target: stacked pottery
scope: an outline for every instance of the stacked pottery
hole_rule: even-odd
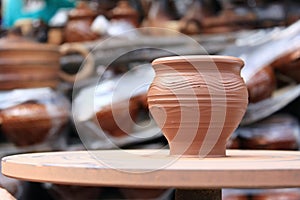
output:
[[[148,101],[150,112],[167,139],[170,147],[170,155],[201,157],[212,157],[225,156],[226,142],[229,137],[238,126],[245,112],[248,102],[248,93],[244,82],[240,75],[241,68],[244,64],[242,60],[234,57],[224,56],[177,56],[155,59],[152,64],[155,71],[156,75],[148,91]]]
[[[0,124],[0,131],[12,142],[18,146],[26,146],[40,144],[48,140],[50,136],[57,135],[62,132],[67,123],[69,115],[69,102],[53,90],[57,87],[61,79],[68,82],[74,82],[75,78],[83,79],[91,74],[93,70],[93,59],[89,57],[87,63],[77,75],[71,75],[64,72],[60,69],[60,57],[68,52],[78,52],[86,57],[89,54],[87,50],[78,45],[68,45],[60,46],[38,43],[24,38],[18,35],[17,32],[10,32],[7,37],[0,39],[0,91]]]
[[[0,90],[8,90],[18,88],[28,88],[47,87],[56,88],[61,79],[68,82],[74,82],[76,77],[78,79],[83,79],[89,76],[93,71],[93,66],[94,66],[92,57],[88,56],[88,51],[80,45],[75,45],[68,44],[60,46],[38,43],[24,38],[14,33],[10,33],[7,37],[0,39]],[[86,63],[82,70],[76,75],[71,75],[66,73],[60,69],[60,58],[69,52],[79,52],[82,56],[87,57]]]

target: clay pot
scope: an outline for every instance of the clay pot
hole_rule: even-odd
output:
[[[133,8],[131,6],[127,0],[120,0],[117,5],[111,12],[111,18],[114,20],[124,20],[128,22],[134,27],[138,27],[139,25],[139,13]]]
[[[60,46],[38,43],[21,37],[14,34],[10,34],[5,38],[0,39],[0,90],[8,90],[18,88],[25,88],[48,87],[55,88],[61,79],[68,82],[74,82],[76,77],[78,79],[83,79],[89,76],[93,72],[94,62],[92,57],[87,55],[90,53],[83,47],[77,44],[68,44]],[[60,69],[60,57],[70,52],[77,52],[87,58],[87,62],[83,68],[77,75],[68,74]]]
[[[134,122],[136,122],[139,114],[141,111],[148,112],[147,98],[146,94],[140,94],[129,99],[129,106],[127,100],[115,102],[111,104],[105,106],[100,110],[96,112],[97,123],[100,125],[101,129],[111,136],[116,137],[122,137],[127,135],[132,132],[134,126]],[[131,118],[127,117],[129,112],[130,117]]]
[[[210,157],[225,156],[226,142],[229,137],[238,126],[246,110],[248,101],[248,94],[247,89],[243,80],[240,76],[240,71],[244,63],[239,58],[224,56],[176,56],[157,59],[152,62],[156,75],[148,91],[148,98],[149,110],[168,141],[171,155],[178,155],[199,157]]]
[[[33,102],[29,102],[14,106],[13,106],[3,110],[0,110],[0,125],[1,129],[8,139],[18,146],[25,146],[37,144],[45,142],[48,137],[57,134],[61,132],[62,128],[66,125],[68,118],[68,110],[65,108],[59,107],[55,105],[46,105],[38,103]]]
[[[296,150],[299,148],[298,143],[298,130],[299,128],[297,120],[293,117],[288,115],[279,114],[275,114],[270,117],[246,127],[242,127],[238,129],[240,144],[241,149],[277,150]]]
[[[174,30],[178,30],[179,28],[179,24],[177,21],[177,12],[173,1],[165,0],[153,0],[155,1],[151,1],[151,4],[148,12],[146,17],[143,21],[142,27],[146,27],[170,28]],[[167,34],[162,31],[154,29],[150,30],[147,30],[146,33],[149,34],[154,35],[158,35]],[[171,33],[166,33],[169,34]]]
[[[298,49],[295,51],[289,52],[283,55],[279,58],[274,61],[271,65],[273,68],[286,75],[299,83],[300,81],[300,49]]]
[[[138,108],[138,104],[134,103],[136,102],[131,100],[129,102],[129,109],[128,106],[128,102],[126,101],[122,101],[113,103],[113,105],[108,105],[106,106],[96,113],[96,117],[99,124],[103,131],[104,131],[108,134],[114,137],[119,137],[126,136],[127,134],[132,132],[132,129],[134,125],[131,119],[135,120],[137,116]],[[130,115],[130,117],[128,117],[128,116],[128,111]],[[115,113],[119,113],[117,115],[117,117]]]
[[[272,94],[276,87],[276,81],[275,74],[273,70],[270,66],[266,66],[257,72],[246,84],[248,89],[249,95],[249,102],[254,103],[261,101],[270,97],[271,97]]]
[[[64,34],[66,43],[67,42],[76,42],[89,41],[94,40],[99,38],[99,35],[91,31],[91,25],[93,21],[97,15],[98,14],[88,7],[87,3],[80,1],[74,9],[69,12],[68,19],[69,17],[67,24],[66,23]]]

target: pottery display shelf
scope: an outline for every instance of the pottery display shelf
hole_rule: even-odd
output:
[[[207,158],[195,158],[183,157],[177,158],[173,156],[169,156],[169,150],[104,150],[100,151],[81,151],[59,152],[41,153],[17,155],[10,156],[2,158],[2,173],[7,176],[23,180],[41,182],[47,182],[72,185],[109,186],[152,188],[177,188],[176,195],[176,199],[221,199],[221,188],[274,188],[299,187],[300,183],[299,179],[300,175],[300,152],[284,151],[257,151],[235,150],[226,150],[227,157]]]

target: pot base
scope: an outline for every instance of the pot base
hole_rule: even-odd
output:
[[[210,150],[208,152],[204,151],[203,150],[200,154],[200,149],[198,148],[202,145],[196,144],[188,145],[185,143],[178,143],[170,142],[170,156],[190,157],[193,158],[204,158],[222,157],[226,157],[226,147],[224,146],[216,146],[216,145]]]

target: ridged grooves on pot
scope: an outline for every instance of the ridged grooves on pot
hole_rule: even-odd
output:
[[[154,119],[162,130],[170,145],[170,154],[175,155],[209,157],[225,156],[226,141],[239,124],[245,112],[248,102],[248,94],[247,89],[243,80],[240,76],[240,71],[244,64],[242,60],[234,57],[224,56],[175,56],[173,57],[160,58],[153,61],[152,65],[156,73],[156,75],[148,91],[148,102],[150,111]]]

